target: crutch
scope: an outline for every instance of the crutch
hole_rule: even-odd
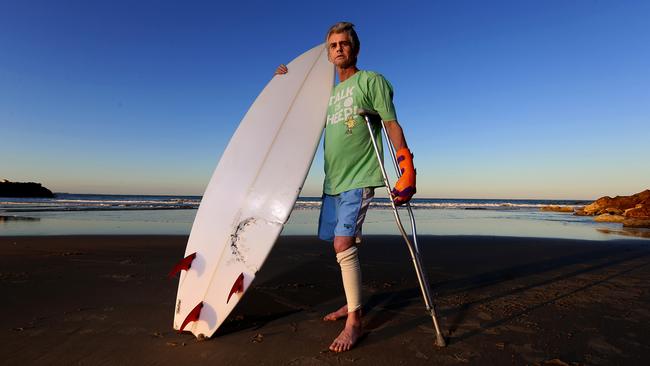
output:
[[[406,207],[409,215],[411,224],[413,241],[409,240],[399,215],[391,194],[391,189],[386,171],[383,165],[383,161],[376,142],[370,120],[370,116],[374,116],[380,118],[376,112],[370,110],[358,109],[357,114],[364,117],[382,174],[384,182],[398,228],[408,247],[418,280],[427,311],[432,318],[434,327],[436,334],[436,340],[435,344],[440,347],[445,347],[446,343],[440,329],[437,319],[427,279],[422,268],[417,240],[417,234],[414,216],[410,204],[406,202]],[[390,153],[398,178],[402,176],[396,157],[396,152],[391,143],[385,127],[384,120],[381,121],[382,131],[390,150]]]

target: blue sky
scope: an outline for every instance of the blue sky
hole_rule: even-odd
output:
[[[275,67],[323,41],[324,33],[331,24],[342,19],[355,23],[362,45],[359,67],[383,73],[394,85],[397,113],[416,161],[419,197],[510,198],[564,198],[591,199],[599,196],[634,193],[650,187],[650,22],[650,1],[513,1],[351,2],[344,4],[239,1],[228,4],[186,1],[0,1],[0,177],[16,181],[38,181],[58,192],[96,193],[201,194],[227,142],[251,103],[270,79]],[[318,153],[302,194],[319,196],[322,182],[322,152]]]

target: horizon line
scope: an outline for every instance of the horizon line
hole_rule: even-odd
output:
[[[482,198],[476,197],[413,197],[413,199],[451,200],[544,200],[567,201],[592,201],[598,199],[560,198],[531,198],[509,197],[486,197]],[[116,196],[146,196],[169,197],[203,197],[203,195],[189,194],[146,194],[128,193],[130,194],[122,193],[82,193],[60,192],[53,192],[56,196],[57,194],[80,195],[93,195]],[[319,199],[321,196],[299,195],[298,198],[310,198]],[[375,198],[388,198],[386,197],[381,197],[375,196]]]

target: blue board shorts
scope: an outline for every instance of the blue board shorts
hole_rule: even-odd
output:
[[[346,191],[336,195],[323,194],[322,203],[319,220],[318,235],[321,240],[329,241],[333,241],[335,236],[347,236],[356,238],[356,243],[361,243],[361,230],[366,214],[370,202],[374,196],[374,188],[365,187]]]

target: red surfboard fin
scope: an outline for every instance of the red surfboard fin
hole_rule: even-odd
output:
[[[227,300],[227,304],[234,293],[243,293],[244,289],[244,275],[242,272],[236,280],[229,294]]]
[[[181,325],[181,326],[178,331],[178,333],[179,333],[183,332],[188,323],[198,320],[203,306],[203,302],[200,302],[187,316]]]
[[[169,279],[173,278],[176,274],[183,270],[189,270],[193,261],[196,257],[196,252],[195,252],[180,260],[172,269],[169,273],[168,276]]]

